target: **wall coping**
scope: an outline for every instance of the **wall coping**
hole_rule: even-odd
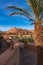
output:
[[[5,65],[9,59],[14,55],[12,54],[15,54],[18,49],[20,45],[21,44],[16,43],[15,45],[14,43],[14,49],[12,50],[10,50],[10,48],[5,52],[4,53],[0,55],[0,65]]]

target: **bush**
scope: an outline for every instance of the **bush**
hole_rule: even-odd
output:
[[[19,39],[19,41],[25,43],[30,43],[28,42],[33,43],[34,41],[34,39],[32,38],[23,37]]]
[[[18,40],[20,38],[17,36],[12,36],[13,41],[14,40]]]
[[[32,38],[28,38],[28,42],[33,43],[34,41],[34,39]]]
[[[27,38],[20,38],[19,41],[25,43],[27,43]]]

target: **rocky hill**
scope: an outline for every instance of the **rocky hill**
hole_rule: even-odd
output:
[[[33,30],[29,30],[18,28],[11,28],[10,30],[3,32],[4,31],[0,31],[0,35],[2,33],[4,36],[8,34],[11,35],[31,35],[34,31]]]
[[[28,35],[32,32],[31,31],[22,29],[20,28],[13,28],[7,31],[8,34],[12,34],[15,35],[13,34],[20,35]]]

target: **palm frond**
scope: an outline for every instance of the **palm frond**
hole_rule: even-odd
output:
[[[27,15],[22,12],[14,12],[10,14],[10,16],[17,15],[17,14],[21,15],[25,15],[25,16]]]
[[[10,16],[17,15],[23,15],[27,17],[30,21],[34,21],[34,19],[33,19],[24,13],[22,12],[14,12],[10,14]]]
[[[22,12],[28,15],[31,15],[29,11],[26,9],[15,6],[9,6],[5,8],[10,9],[14,9]]]
[[[40,9],[39,7],[40,13],[42,13],[43,15],[43,0],[40,0]]]
[[[36,16],[39,17],[39,11],[40,3],[39,5],[40,0],[27,0],[28,4],[30,4],[33,11]]]

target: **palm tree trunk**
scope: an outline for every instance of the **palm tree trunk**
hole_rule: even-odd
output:
[[[35,27],[34,31],[35,37],[35,42],[37,46],[43,46],[43,30],[42,21],[40,19],[39,22],[35,22]]]
[[[40,19],[40,21],[35,23],[34,36],[35,34],[35,40],[37,51],[37,65],[43,65],[43,30],[42,21]]]

